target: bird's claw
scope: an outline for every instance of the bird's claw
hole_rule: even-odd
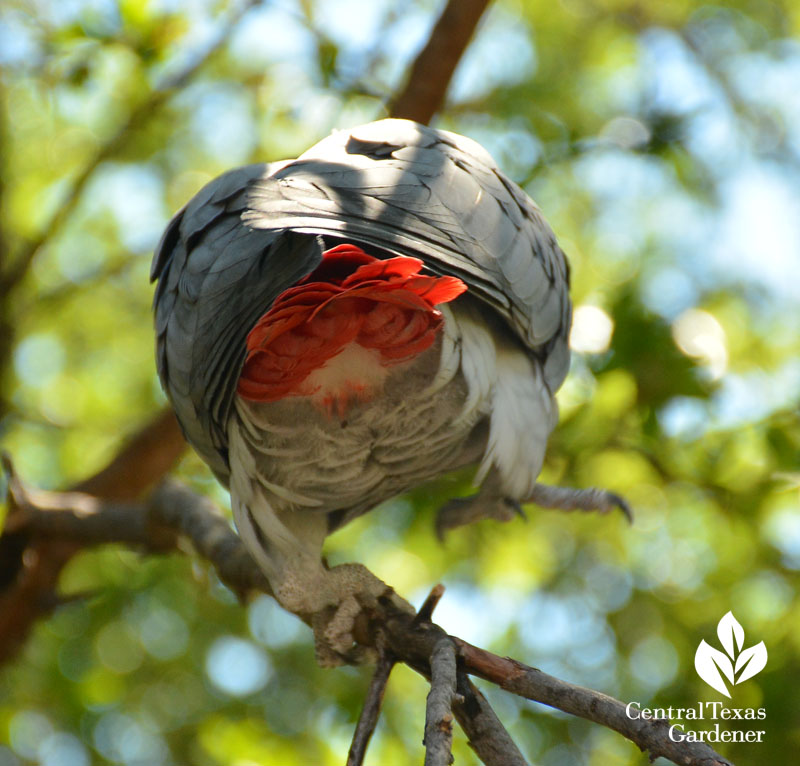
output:
[[[529,501],[544,508],[568,511],[578,510],[585,511],[596,511],[605,514],[616,508],[620,509],[625,516],[629,523],[633,523],[633,512],[627,501],[620,495],[612,491],[595,488],[582,489],[554,486],[537,483],[534,487],[534,491]]]
[[[528,517],[521,504],[518,500],[511,498],[506,497],[503,500],[504,503],[511,508],[514,513],[524,521],[526,522],[528,521]]]
[[[607,512],[617,507],[625,516],[629,524],[633,525],[634,519],[633,510],[627,501],[620,495],[613,492],[607,491],[607,497],[611,507],[605,509],[601,509],[601,512]]]
[[[527,521],[526,514],[520,501],[513,498],[483,492],[469,497],[452,499],[439,509],[435,522],[436,537],[441,541],[448,530],[486,518],[508,521],[518,516]],[[531,502],[545,508],[569,511],[577,510],[607,513],[616,508],[622,511],[629,523],[633,523],[633,512],[627,501],[620,495],[611,491],[593,488],[579,489],[546,485],[537,483],[531,496],[525,502]]]
[[[329,579],[327,584],[332,601],[311,615],[311,624],[315,638],[315,651],[318,664],[324,667],[332,667],[347,664],[358,664],[375,661],[377,655],[373,645],[358,640],[367,632],[369,617],[385,609],[414,613],[413,607],[386,584],[360,564],[343,564],[328,571]]]

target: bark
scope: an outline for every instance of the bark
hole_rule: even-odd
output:
[[[395,663],[394,659],[385,653],[381,651],[357,725],[355,729],[351,746],[348,755],[346,766],[362,766],[366,753],[368,745],[379,719],[380,711],[390,673]]]
[[[460,726],[467,736],[470,745],[483,763],[489,766],[530,766],[484,696],[469,679],[464,671],[458,673],[457,698],[454,704],[454,711]]]
[[[50,614],[61,601],[57,593],[58,580],[62,570],[75,554],[90,546],[107,542],[120,542],[160,551],[171,546],[178,537],[170,532],[171,540],[149,528],[140,504],[121,502],[139,497],[149,487],[158,482],[175,463],[186,446],[172,412],[164,412],[140,430],[111,462],[94,476],[76,485],[67,493],[33,492],[24,487],[15,473],[9,456],[3,454],[3,466],[9,482],[8,514],[0,538],[0,663],[11,660],[22,647],[36,621]],[[84,494],[89,487],[95,494]]]
[[[456,663],[456,653],[454,645],[449,639],[443,638],[435,646],[430,659],[431,673],[431,687],[427,700],[424,744],[426,748],[425,766],[448,766],[452,761],[452,730],[453,714],[452,707],[456,693],[457,674]]]

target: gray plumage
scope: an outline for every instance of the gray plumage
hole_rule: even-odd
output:
[[[342,661],[351,644],[350,627],[365,593],[374,598],[387,587],[360,565],[323,566],[319,557],[326,534],[387,498],[463,465],[476,464],[477,497],[446,506],[439,519],[444,528],[487,516],[506,519],[519,503],[535,495],[546,444],[557,417],[554,394],[568,372],[571,310],[567,261],[535,204],[497,168],[489,154],[470,139],[401,120],[386,120],[332,134],[295,160],[235,169],[207,185],[169,224],[153,261],[158,371],[188,440],[230,490],[234,515],[243,540],[266,573],[279,601],[292,612],[313,618],[319,659],[325,663]],[[253,401],[236,394],[250,330],[281,295],[321,264],[324,251],[340,243],[354,243],[375,257],[412,256],[421,260],[428,274],[460,277],[468,292],[439,307],[443,323],[433,346],[409,359],[381,367],[370,352],[353,341],[314,373],[316,390],[331,391],[356,370],[371,392],[348,403],[346,413],[326,412],[312,394],[295,394],[272,401]],[[547,493],[546,500],[576,507],[575,493]]]
[[[385,120],[331,135],[294,161],[254,165],[233,170],[212,181],[173,218],[156,251],[151,277],[159,280],[155,298],[158,372],[189,441],[223,481],[228,476],[226,431],[248,331],[281,292],[311,271],[321,260],[321,244],[308,234],[328,236],[379,247],[388,253],[420,256],[432,273],[457,275],[467,283],[471,295],[486,303],[507,323],[527,349],[543,366],[548,390],[556,392],[570,364],[567,342],[571,314],[567,264],[553,233],[534,203],[498,169],[489,154],[470,139],[401,120]]]

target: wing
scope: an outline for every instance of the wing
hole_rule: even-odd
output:
[[[172,219],[155,253],[151,275],[158,283],[154,299],[157,365],[160,378],[187,438],[221,480],[227,482],[228,471],[226,426],[245,354],[247,333],[280,293],[313,270],[321,260],[322,247],[317,238],[280,230],[258,230],[242,224],[244,191],[256,179],[280,166],[276,165],[253,165],[231,171],[211,182]]]

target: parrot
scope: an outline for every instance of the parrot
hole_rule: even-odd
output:
[[[365,654],[352,635],[359,612],[382,598],[413,614],[409,603],[360,563],[328,566],[322,554],[325,537],[382,502],[456,470],[474,466],[475,495],[446,502],[435,519],[438,533],[484,518],[511,520],[526,502],[566,510],[630,511],[623,498],[609,490],[556,487],[537,482],[558,414],[555,395],[568,373],[571,312],[569,263],[538,207],[497,165],[486,149],[470,138],[401,119],[384,119],[330,134],[296,159],[250,165],[226,172],[202,188],[168,223],[152,263],[157,366],[160,380],[188,442],[230,492],[233,518],[244,544],[265,575],[279,604],[312,625],[318,662],[328,666],[357,660]]]

